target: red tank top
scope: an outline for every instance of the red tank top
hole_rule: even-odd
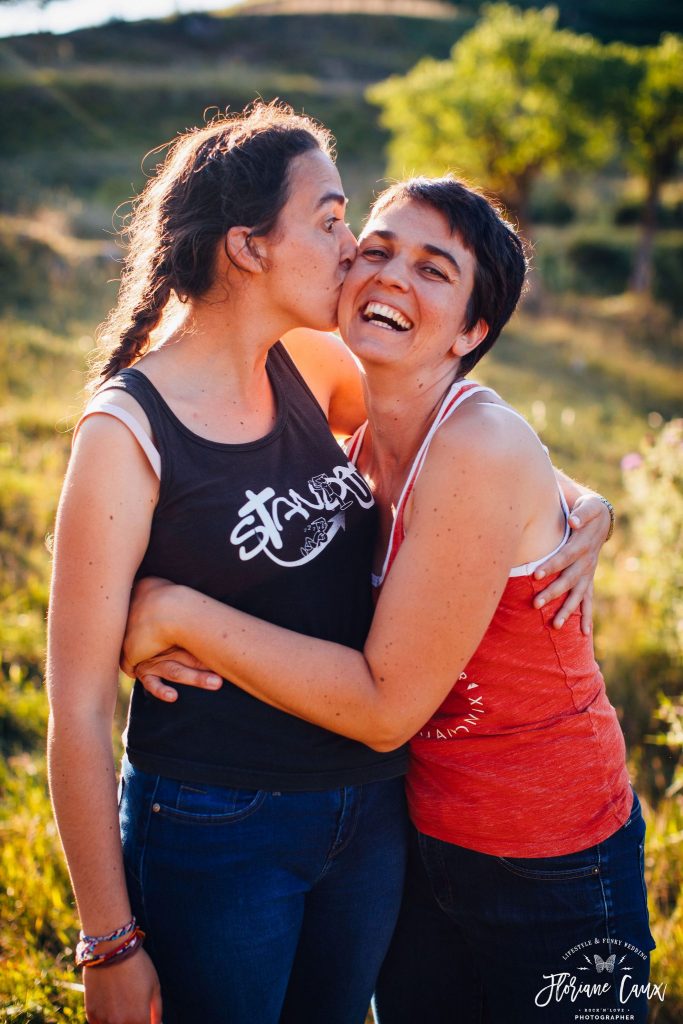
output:
[[[582,634],[578,610],[559,632],[550,625],[562,599],[535,610],[532,599],[553,577],[537,582],[532,575],[542,560],[513,568],[486,635],[441,706],[411,742],[407,792],[412,821],[420,831],[439,839],[495,856],[544,857],[575,852],[603,841],[626,822],[633,800],[625,762],[625,747],[617,716],[606,695],[604,681],[593,655],[592,639]],[[437,428],[472,394],[488,390],[468,381],[452,387],[416,458],[399,501],[382,575],[372,581],[380,587],[404,539],[404,510]],[[352,440],[348,455],[355,459],[362,444],[363,431]]]

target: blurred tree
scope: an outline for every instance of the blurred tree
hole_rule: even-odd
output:
[[[659,46],[632,50],[634,63],[640,65],[641,77],[629,117],[628,136],[630,142],[629,161],[634,171],[642,176],[646,183],[646,197],[643,211],[641,240],[636,254],[631,281],[632,290],[647,294],[652,288],[654,240],[657,226],[657,213],[662,185],[676,174],[680,151],[683,147],[683,37],[672,35],[662,36]]]
[[[623,46],[603,46],[592,37],[557,28],[557,8],[521,11],[502,3],[485,7],[480,22],[456,43],[447,62],[425,58],[403,77],[395,76],[368,89],[368,99],[382,108],[381,123],[390,130],[389,174],[401,176],[407,172],[438,174],[453,169],[497,192],[524,228],[529,228],[529,200],[533,182],[543,172],[601,165],[609,159],[616,147],[620,118],[616,111],[624,96],[630,96],[639,72]]]
[[[620,40],[637,45],[656,44],[663,32],[683,32],[683,6],[679,0],[557,0],[560,26],[570,28],[577,32],[588,32],[604,42]],[[546,6],[548,0],[516,0],[516,5],[522,8]],[[481,7],[484,0],[469,0],[468,6]]]

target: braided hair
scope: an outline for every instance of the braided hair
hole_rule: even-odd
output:
[[[92,373],[93,387],[136,362],[149,347],[151,331],[157,326],[172,295],[182,303],[202,297],[213,284],[216,247],[234,225],[248,225],[254,237],[267,235],[274,227],[288,196],[288,171],[292,159],[316,148],[334,159],[334,138],[323,126],[278,101],[268,104],[259,101],[237,114],[218,116],[205,126],[185,132],[168,145],[168,154],[133,205],[130,218],[123,232],[127,245],[117,304],[100,330],[100,339],[107,349]]]

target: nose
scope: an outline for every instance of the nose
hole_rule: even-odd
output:
[[[408,290],[408,269],[406,263],[395,256],[379,264],[376,273],[376,280],[388,288],[396,289],[404,292]]]
[[[342,237],[340,245],[340,262],[345,272],[349,270],[355,259],[357,251],[357,242],[355,236],[347,224],[343,225]]]

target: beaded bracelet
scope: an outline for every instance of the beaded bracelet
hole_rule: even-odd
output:
[[[134,931],[126,937],[120,945],[105,953],[98,955],[92,951],[84,952],[77,948],[76,957],[76,967],[97,967],[108,966],[114,963],[118,963],[132,955],[136,950],[142,946],[145,934],[142,930],[136,927]]]
[[[137,926],[136,918],[133,916],[131,920],[118,929],[108,934],[97,936],[91,936],[86,934],[81,930],[79,934],[79,942],[77,946],[76,953],[77,964],[82,960],[86,959],[89,960],[95,956],[95,949],[99,944],[124,938],[129,936],[136,930]]]
[[[608,532],[605,538],[605,542],[609,540],[612,537],[614,530],[616,518],[616,513],[613,505],[609,500],[601,495],[597,494],[597,496],[607,509],[610,517],[610,523]]]

